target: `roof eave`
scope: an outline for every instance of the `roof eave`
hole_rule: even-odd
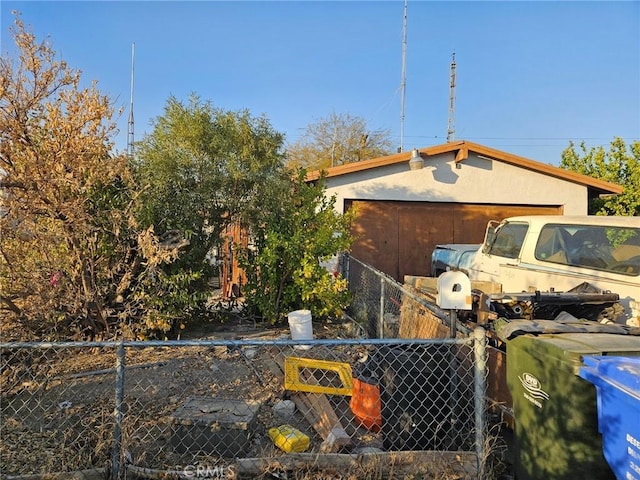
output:
[[[590,198],[594,193],[596,197],[601,194],[620,194],[624,191],[622,186],[539,162],[471,142],[461,140],[440,145],[417,149],[424,158],[444,153],[456,152],[455,163],[459,163],[468,159],[470,152],[509,164],[582,185],[588,187]],[[334,177],[371,169],[383,167],[409,161],[411,154],[411,150],[395,154],[329,168],[324,170],[326,178]],[[307,174],[306,181],[312,181],[319,180],[322,171],[312,171]]]

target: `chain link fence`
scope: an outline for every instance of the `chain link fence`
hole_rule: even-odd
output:
[[[439,308],[434,301],[429,301],[399,283],[390,276],[347,254],[341,256],[339,264],[342,275],[348,280],[351,302],[346,311],[362,328],[363,334],[370,338],[398,338],[412,329],[414,323],[426,317],[438,324],[439,332],[422,332],[421,338],[444,337],[454,337],[458,334],[469,335],[470,331],[461,324],[456,322],[455,316]],[[406,321],[403,326],[400,319]]]
[[[483,382],[481,341],[471,339],[430,341],[354,340],[308,340],[305,345],[277,339],[260,341],[128,342],[113,344],[1,344],[2,363],[0,447],[2,476],[60,472],[102,468],[114,479],[126,474],[157,479],[168,473],[214,471],[224,479],[272,470],[318,466],[317,454],[326,452],[323,467],[344,473],[351,468],[354,478],[367,478],[352,456],[366,453],[387,455],[392,452],[469,452],[475,460],[483,456],[482,403],[475,401]],[[468,465],[448,465],[455,471],[469,469]],[[399,456],[395,470],[400,472],[405,457]],[[285,451],[312,457],[293,457]],[[381,464],[374,468],[386,469],[389,464]],[[284,426],[294,428],[299,438]]]
[[[104,467],[113,446],[115,378],[113,374],[115,361],[115,351],[113,347],[85,345],[80,348],[71,348],[62,344],[17,344],[1,348],[0,393],[0,450],[2,474],[71,471],[99,465]],[[88,370],[105,371],[103,375],[88,375]]]
[[[84,478],[203,478],[270,478],[267,474],[289,478],[444,478],[484,478],[484,463],[488,455],[485,416],[486,340],[482,329],[463,337],[426,340],[390,339],[412,294],[375,272],[375,282],[358,286],[372,302],[364,302],[354,294],[355,312],[366,312],[364,326],[386,338],[370,338],[343,325],[333,325],[329,334],[314,324],[314,339],[291,341],[288,330],[266,329],[257,339],[223,340],[68,343],[0,343],[0,478],[35,478],[28,475],[83,471]],[[349,275],[364,278],[371,273],[353,268],[361,263],[351,261]]]

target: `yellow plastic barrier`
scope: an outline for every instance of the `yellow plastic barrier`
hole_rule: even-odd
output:
[[[329,361],[295,357],[287,357],[285,361],[285,375],[284,386],[286,390],[351,396],[353,392],[353,380],[351,368],[350,364]],[[303,375],[301,378],[300,372],[302,368],[310,370],[323,370],[333,372],[337,374],[342,384],[340,387],[320,385],[315,377],[311,374]]]

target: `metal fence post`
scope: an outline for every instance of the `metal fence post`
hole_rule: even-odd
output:
[[[122,429],[123,407],[125,372],[125,350],[123,340],[117,344],[116,357],[116,376],[115,395],[113,445],[111,468],[111,480],[118,480],[120,476],[122,441]]]
[[[385,295],[385,279],[382,277],[380,277],[380,307],[378,329],[378,338],[383,339],[384,337],[384,317]]]
[[[350,268],[349,258],[350,260],[349,254],[345,252],[340,256],[339,265],[339,271],[343,278],[347,279],[349,281],[351,280],[350,275]]]
[[[452,309],[448,311],[449,316],[450,328],[450,338],[456,338],[457,334],[457,310]]]
[[[475,421],[475,443],[477,459],[478,478],[483,478],[484,470],[486,441],[485,437],[486,433],[485,418],[484,412],[485,408],[486,382],[487,361],[486,340],[486,335],[485,331],[482,327],[478,327],[473,330],[474,346],[474,399]]]

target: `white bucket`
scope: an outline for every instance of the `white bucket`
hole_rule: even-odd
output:
[[[288,321],[291,333],[292,340],[313,340],[313,332],[311,311],[307,310],[299,310],[288,313]],[[309,349],[311,345],[297,345],[293,348],[302,349]]]

